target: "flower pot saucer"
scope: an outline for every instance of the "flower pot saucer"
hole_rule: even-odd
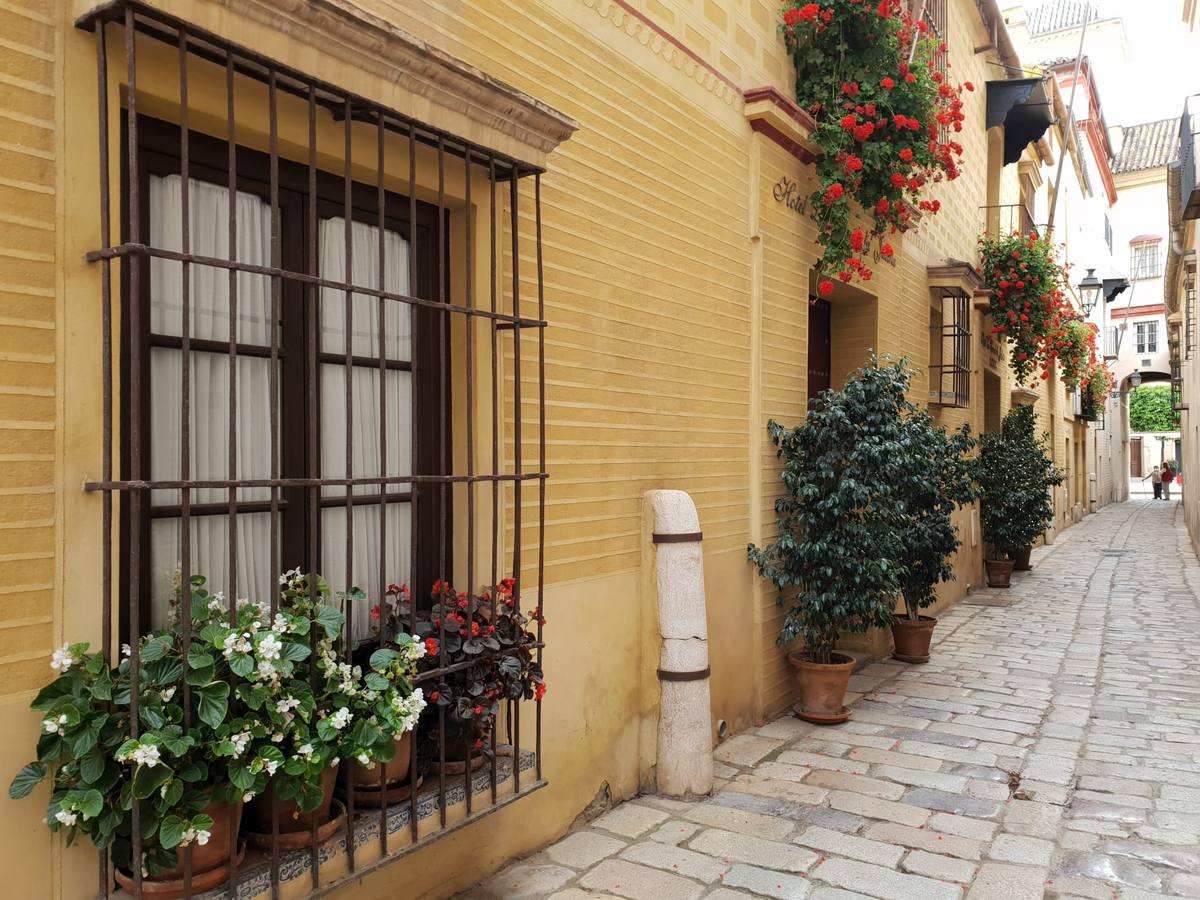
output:
[[[930,655],[917,656],[903,655],[899,653],[893,653],[892,657],[897,660],[914,664],[920,664],[927,663],[930,659]]]
[[[345,824],[346,808],[340,800],[334,799],[331,804],[329,820],[319,826],[316,833],[317,843],[323,843]],[[309,827],[299,831],[278,833],[278,847],[279,851],[286,851],[310,847],[313,841],[313,832]],[[263,834],[251,832],[243,833],[252,848],[270,852],[274,846],[275,837],[270,833]]]
[[[851,710],[844,705],[839,713],[831,714],[825,714],[811,713],[796,709],[795,713],[799,718],[813,724],[827,725],[840,724],[848,721],[851,717]]]
[[[185,880],[182,876],[168,880],[154,880],[143,878],[141,886],[141,895],[164,900],[171,900],[185,896]],[[217,887],[229,880],[231,864],[227,861],[213,868],[200,872],[193,872],[191,878],[191,892],[193,896]],[[114,877],[123,890],[133,897],[134,885],[134,878],[119,869],[115,869]],[[236,862],[240,866],[244,859],[246,851],[246,841],[240,841]]]

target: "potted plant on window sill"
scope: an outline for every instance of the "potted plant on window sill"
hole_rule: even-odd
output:
[[[779,589],[779,602],[788,609],[778,640],[781,647],[802,636],[805,649],[787,654],[798,677],[799,717],[822,725],[843,722],[851,716],[843,701],[855,661],[834,649],[839,636],[891,625],[895,598],[900,591],[904,548],[899,534],[906,521],[896,490],[904,462],[893,450],[903,437],[902,418],[910,408],[905,397],[911,378],[905,362],[882,364],[875,358],[851,377],[843,390],[824,392],[801,425],[789,430],[771,420],[767,429],[783,465],[781,475],[786,493],[776,501],[778,537],[765,548],[749,545],[749,560]]]
[[[233,614],[221,594],[209,595],[197,576],[190,592],[191,640],[185,651],[181,624],[152,633],[139,641],[138,737],[131,736],[131,649],[114,669],[82,642],[57,649],[51,664],[60,675],[37,695],[31,706],[44,716],[36,761],[25,766],[11,782],[10,797],[25,797],[47,776],[53,784],[46,822],[52,831],[66,830],[69,840],[85,833],[99,849],[111,849],[117,881],[125,887],[133,885],[136,865],[144,893],[170,898],[184,893],[182,851],[190,854],[192,891],[208,890],[226,879],[244,804],[266,789],[270,778],[285,765],[285,751],[310,699],[305,668],[299,673],[296,665],[309,657],[308,642],[277,619],[273,622],[259,605],[241,601]],[[143,857],[134,861],[131,834],[133,800],[139,801]],[[281,714],[276,702],[283,696],[299,698],[298,705]],[[234,684],[245,715],[230,714]],[[190,694],[189,710],[184,709],[185,682]],[[249,708],[260,697],[259,710]]]
[[[937,584],[953,579],[953,570],[948,561],[961,544],[951,515],[961,506],[973,502],[976,497],[972,476],[972,463],[966,456],[975,445],[968,425],[951,434],[944,428],[934,427],[932,416],[926,411],[911,410],[903,422],[903,439],[896,450],[906,461],[896,488],[908,521],[901,531],[906,567],[902,580],[904,615],[895,617],[891,625],[896,659],[913,663],[927,663],[936,618],[922,615],[919,611],[935,604]]]

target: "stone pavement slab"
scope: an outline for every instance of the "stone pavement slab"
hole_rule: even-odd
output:
[[[624,898],[628,900],[853,900],[1021,900],[1087,898],[1098,900],[1200,897],[1200,565],[1191,549],[1178,505],[1135,500],[1087,517],[1050,547],[1035,550],[1035,571],[1017,574],[1009,591],[982,589],[939,617],[931,661],[920,667],[882,659],[854,675],[853,720],[823,729],[786,716],[724,741],[716,751],[724,786],[711,798],[685,802],[650,796],[616,807],[530,859],[518,861],[462,896],[492,900]]]

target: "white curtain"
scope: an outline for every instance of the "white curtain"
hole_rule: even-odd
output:
[[[353,435],[352,476],[356,478],[385,474],[391,476],[411,473],[411,372],[389,369],[384,380],[387,426],[387,461],[381,469],[379,441],[382,428],[379,411],[380,377],[378,367],[353,367],[350,384]],[[321,522],[322,570],[334,591],[345,590],[348,584],[361,588],[369,599],[357,605],[353,613],[355,638],[364,637],[370,627],[369,609],[380,598],[379,565],[381,551],[377,503],[353,508],[353,559],[347,583],[346,529],[347,518],[344,506],[324,508]],[[373,288],[379,288],[379,230],[375,225],[351,222],[352,265],[347,275],[345,219],[332,217],[319,222],[320,273],[325,278]],[[377,358],[379,353],[379,308],[384,310],[384,353],[388,360],[408,361],[411,354],[411,307],[406,304],[355,292],[351,298],[352,316],[351,351],[354,356]],[[346,476],[346,368],[341,363],[321,365],[321,477],[332,478]],[[407,582],[410,558],[410,505],[388,504],[386,517],[385,580]],[[321,289],[321,351],[342,355],[346,350],[346,299],[344,291]],[[384,230],[384,291],[403,294],[409,292],[408,243],[400,234]],[[378,494],[379,486],[363,485],[353,491],[358,494]],[[345,496],[342,487],[327,487],[324,496]],[[405,491],[409,485],[392,483],[384,488],[389,492]]]
[[[225,355],[191,350],[191,478],[216,479],[228,477],[229,419],[229,361]],[[237,477],[270,477],[269,390],[269,360],[252,357],[237,358]],[[151,479],[180,478],[181,355],[176,349],[154,348],[151,354]],[[224,187],[189,179],[190,240],[192,253],[222,258],[229,257],[228,223],[229,193]],[[190,268],[191,337],[199,339],[229,340],[229,271],[192,264]],[[238,515],[236,593],[256,600],[270,597],[270,514],[252,513]],[[230,565],[227,515],[204,515],[191,518],[191,570],[208,578],[210,590],[228,591],[235,585]],[[179,521],[175,518],[154,519],[151,529],[153,628],[167,623],[175,576],[181,559]],[[154,258],[151,262],[151,331],[165,335],[182,335],[182,263]],[[150,240],[154,247],[182,251],[181,177],[150,178]],[[237,341],[269,346],[270,280],[266,276],[238,273]],[[270,206],[256,195],[237,193],[237,260],[263,265],[270,264]],[[227,501],[226,491],[211,489],[193,492],[192,503],[218,503]],[[180,491],[156,491],[151,501],[157,505],[180,503]],[[238,500],[269,499],[268,489],[240,490]]]

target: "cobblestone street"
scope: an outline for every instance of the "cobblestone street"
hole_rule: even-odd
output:
[[[1200,897],[1200,565],[1189,547],[1178,502],[1132,501],[1095,514],[1034,555],[1034,571],[1016,575],[1011,591],[978,589],[939,620],[931,663],[920,667],[886,661],[867,666],[851,682],[854,718],[844,725],[821,728],[785,717],[719,745],[718,787],[710,799],[686,804],[648,796],[619,806],[532,858],[517,862],[466,896],[477,898],[551,897],[560,900],[615,896],[640,900],[729,900],[755,896],[833,900],[864,896],[900,900]]]

